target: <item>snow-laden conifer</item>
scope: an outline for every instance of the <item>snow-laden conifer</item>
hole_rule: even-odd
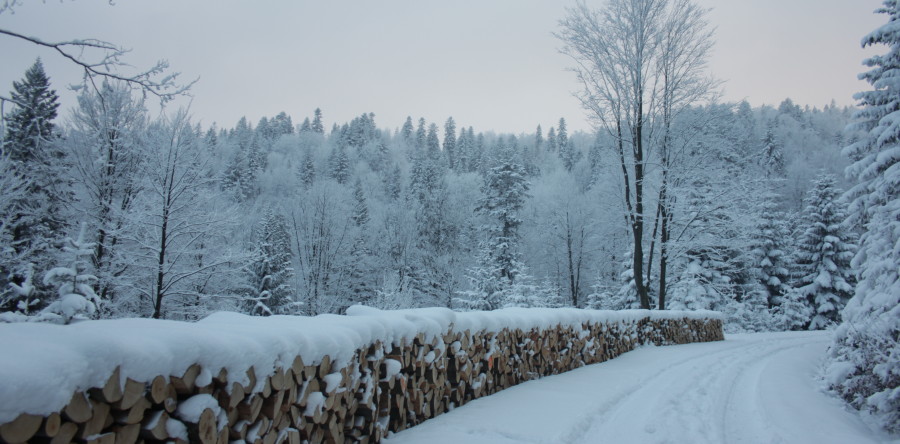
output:
[[[813,189],[809,192],[800,228],[803,232],[798,240],[796,256],[798,278],[793,286],[805,296],[813,314],[809,329],[823,329],[832,327],[840,322],[840,313],[852,294],[854,280],[850,264],[854,254],[854,234],[845,226],[846,214],[843,203],[839,199],[839,191],[835,186],[835,178],[828,174],[822,174],[815,180]]]
[[[865,135],[843,151],[855,162],[845,171],[855,184],[846,195],[850,200],[849,214],[851,223],[862,230],[858,251],[852,263],[857,272],[858,282],[853,296],[842,313],[843,322],[836,331],[836,339],[830,353],[829,381],[841,396],[857,408],[870,412],[883,427],[894,432],[900,432],[900,267],[900,220],[897,215],[900,204],[900,87],[900,0],[886,0],[876,12],[888,15],[888,22],[863,38],[861,46],[887,45],[888,53],[867,58],[863,63],[871,69],[859,76],[872,84],[872,90],[859,93],[855,96],[861,108],[855,116],[861,121],[853,129],[865,131]]]

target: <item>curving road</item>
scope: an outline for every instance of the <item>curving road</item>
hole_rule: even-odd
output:
[[[822,392],[816,374],[830,339],[828,332],[793,332],[737,335],[728,335],[725,342],[642,348],[605,363],[589,366],[564,374],[529,382],[473,402],[392,437],[385,442],[392,444],[421,443],[690,443],[857,443],[885,442],[890,439],[869,429],[854,412],[847,410],[840,401]]]

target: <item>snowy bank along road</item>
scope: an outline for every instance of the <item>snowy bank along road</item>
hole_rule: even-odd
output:
[[[644,347],[607,362],[584,367],[567,373],[525,383],[471,403],[393,436],[384,442],[392,444],[426,443],[684,443],[851,443],[890,442],[890,438],[872,431],[837,399],[823,393],[815,376],[831,336],[829,332],[789,332],[733,335],[720,342],[660,347]]]

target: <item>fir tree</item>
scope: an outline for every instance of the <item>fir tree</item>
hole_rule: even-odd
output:
[[[316,174],[312,151],[311,149],[307,149],[304,155],[304,157],[299,169],[299,177],[304,189],[308,190],[314,183],[316,178]]]
[[[63,265],[52,268],[44,275],[43,283],[56,289],[57,298],[44,309],[39,316],[39,320],[48,320],[68,324],[75,318],[90,318],[97,312],[101,299],[96,295],[94,287],[97,282],[97,277],[87,272],[91,264],[90,258],[93,254],[94,245],[84,240],[86,228],[84,224],[77,239],[66,238],[63,248],[64,254],[70,262]]]
[[[767,125],[767,130],[762,142],[763,147],[762,152],[762,162],[767,178],[782,178],[786,176],[784,156],[781,145],[776,139],[774,131],[774,124]]]
[[[426,144],[427,133],[426,122],[424,118],[420,118],[418,122],[418,126],[416,131],[416,135],[415,144],[416,151],[420,152],[425,150]]]
[[[772,309],[781,304],[783,296],[790,290],[790,280],[789,261],[786,250],[786,244],[790,238],[788,229],[785,223],[786,218],[784,214],[778,211],[774,193],[764,196],[759,209],[760,218],[755,232],[753,249],[751,253],[753,257],[752,269],[757,270],[759,283],[765,288],[766,297],[768,308]]]
[[[385,190],[386,194],[391,200],[395,200],[399,198],[402,192],[402,174],[399,165],[395,164],[390,173],[385,176]]]
[[[547,134],[547,151],[552,153],[558,151],[558,141],[556,131],[554,127],[551,127]]]
[[[447,164],[450,169],[457,169],[457,159],[458,155],[457,151],[456,124],[451,116],[446,122],[444,128],[444,132],[443,151],[447,158]]]
[[[256,242],[253,250],[252,261],[246,269],[247,280],[244,292],[245,299],[244,303],[246,311],[252,315],[264,316],[276,314],[292,313],[291,300],[293,292],[291,285],[294,274],[292,263],[292,253],[290,245],[290,237],[287,231],[287,224],[283,216],[274,212],[270,209],[266,211],[256,234]]]
[[[541,125],[538,125],[536,129],[535,138],[535,148],[536,154],[540,154],[544,141]]]
[[[317,107],[314,112],[314,117],[311,126],[312,131],[318,134],[324,134],[324,124],[322,118],[322,111]]]
[[[828,174],[821,174],[816,180],[806,200],[807,205],[801,224],[805,231],[798,240],[797,260],[799,279],[793,284],[806,298],[813,311],[813,316],[809,329],[822,329],[830,327],[840,322],[840,313],[852,294],[854,280],[850,266],[850,262],[854,255],[853,235],[844,225],[846,215],[842,204],[838,199],[839,193],[835,186],[835,178]]]
[[[305,133],[312,132],[312,128],[311,123],[308,117],[304,119],[304,120],[301,124],[299,131],[301,134]]]
[[[475,291],[468,293],[470,306],[474,308],[495,309],[504,306],[509,289],[514,286],[524,269],[519,243],[520,239],[519,228],[522,223],[520,213],[528,196],[529,184],[523,167],[512,160],[511,156],[507,155],[500,159],[499,165],[490,169],[482,188],[484,196],[476,210],[490,221],[484,228],[486,238],[480,243],[479,266],[469,271]]]
[[[350,174],[350,160],[345,148],[340,145],[332,150],[329,160],[331,171],[331,177],[339,183],[341,184],[345,184],[349,178]]]
[[[413,135],[415,130],[413,122],[411,116],[408,116],[402,127],[400,132],[402,139],[408,146],[412,146],[414,142]]]
[[[59,148],[53,121],[57,115],[58,97],[50,87],[50,81],[39,58],[26,72],[23,80],[13,83],[12,99],[18,106],[4,117],[6,124],[6,133],[0,148],[0,155],[5,156],[12,174],[27,179],[23,191],[9,202],[7,220],[3,227],[10,240],[8,245],[19,261],[15,263],[0,263],[0,294],[8,291],[7,283],[22,284],[32,262],[37,269],[45,269],[50,266],[54,252],[53,245],[62,238],[67,225],[63,210],[67,202],[71,201],[68,190],[65,155]]]
[[[573,146],[569,143],[566,124],[564,117],[559,119],[558,128],[556,136],[557,142],[557,147],[560,159],[561,159],[566,170],[570,172],[572,171],[577,161],[577,153]]]
[[[361,181],[358,177],[354,183],[354,199],[355,203],[351,217],[356,226],[361,227],[367,225],[370,217],[363,186]]]
[[[886,45],[889,52],[866,59],[863,63],[871,69],[859,76],[873,86],[871,90],[855,94],[861,108],[855,115],[859,122],[854,129],[865,131],[865,136],[845,149],[843,153],[855,161],[845,173],[856,182],[846,195],[851,199],[850,221],[862,231],[859,250],[852,262],[858,273],[858,282],[854,295],[843,312],[844,322],[836,332],[836,341],[831,351],[832,373],[843,375],[831,381],[838,393],[855,407],[870,412],[886,430],[896,433],[900,431],[900,311],[900,273],[897,266],[900,262],[900,221],[897,216],[897,207],[900,197],[900,122],[896,117],[900,109],[900,85],[897,81],[900,63],[900,0],[885,0],[877,13],[888,15],[888,21],[861,40],[864,47]]]

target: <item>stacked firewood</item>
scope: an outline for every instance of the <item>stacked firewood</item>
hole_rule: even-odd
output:
[[[204,369],[195,364],[179,375],[159,376],[146,382],[132,380],[115,369],[104,386],[77,393],[62,411],[45,416],[23,414],[0,428],[2,442],[96,443],[177,442],[224,443],[241,439],[248,443],[310,443],[378,442],[390,432],[397,432],[461,405],[522,382],[611,359],[643,343],[661,345],[723,339],[721,320],[684,319],[672,320],[642,320],[630,323],[588,323],[544,329],[503,329],[496,332],[463,330],[427,337],[423,334],[392,344],[377,342],[355,352],[348,362],[333,362],[329,355],[309,364],[297,356],[290,367],[248,371],[230,378],[226,369]]]

